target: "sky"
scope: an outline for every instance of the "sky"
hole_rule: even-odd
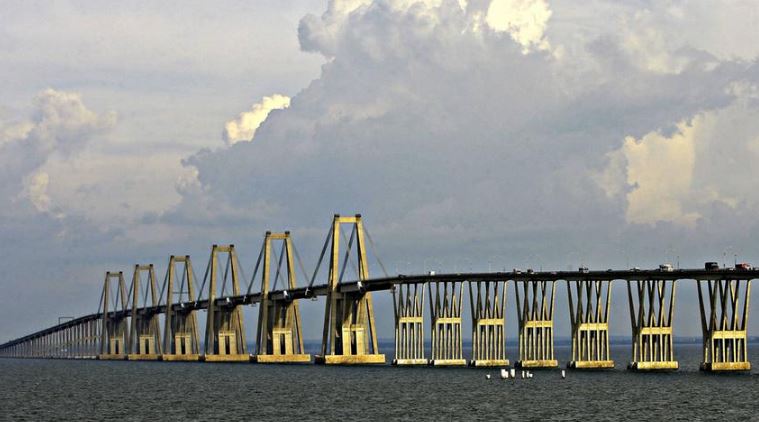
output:
[[[52,325],[59,317],[96,312],[105,270],[130,272],[133,264],[156,263],[161,280],[170,254],[193,256],[197,273],[202,274],[212,244],[234,243],[250,276],[265,230],[291,231],[309,272],[314,266],[333,214],[361,214],[390,273],[481,270],[655,267],[663,262],[701,268],[704,261],[759,263],[759,191],[754,163],[759,157],[759,10],[752,1],[712,2],[708,1],[430,0],[306,0],[117,2],[107,1],[0,1],[0,271],[0,342]],[[675,327],[677,335],[700,336],[694,284],[685,282],[680,285]],[[625,290],[620,282],[614,287],[612,334],[630,335]],[[304,304],[307,338],[318,338],[323,302]],[[378,294],[380,337],[393,337],[389,294]],[[566,314],[565,286],[558,285],[557,314]],[[758,301],[754,301],[752,326],[759,324]],[[570,334],[564,317],[557,334]]]

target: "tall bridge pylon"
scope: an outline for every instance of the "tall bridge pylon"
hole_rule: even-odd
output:
[[[247,347],[243,323],[242,304],[230,302],[228,296],[240,296],[240,268],[234,245],[213,245],[211,255],[206,273],[209,278],[204,278],[204,283],[208,280],[208,301],[205,346],[205,361],[214,362],[245,362],[250,361],[250,356],[247,351]],[[226,256],[226,263],[223,272],[220,266],[219,256]],[[227,284],[230,284],[230,292],[226,292]],[[220,279],[222,286],[217,286]]]
[[[199,331],[197,321],[197,311],[189,305],[197,299],[195,287],[195,278],[190,256],[176,256],[172,255],[169,260],[164,286],[166,290],[165,301],[166,306],[163,350],[162,361],[199,361],[201,352],[200,348]],[[181,273],[177,276],[177,265],[181,265]]]
[[[331,250],[321,355],[316,357],[316,362],[326,364],[378,364],[385,363],[385,356],[379,353],[372,298],[371,293],[366,290],[362,282],[369,279],[367,255],[364,227],[360,214],[353,216],[342,216],[335,214],[327,243],[331,241]],[[356,247],[356,260],[354,264],[358,282],[355,291],[341,291],[340,285],[347,266],[352,263],[350,255],[354,242]],[[340,243],[342,235],[341,228],[345,224],[352,228],[343,259],[340,259]]]
[[[121,360],[126,359],[127,353],[127,346],[129,343],[129,336],[128,317],[120,311],[126,311],[128,308],[128,297],[123,272],[107,272],[104,281],[102,297],[102,304],[103,316],[101,320],[102,325],[100,332],[101,338],[98,359],[105,360]],[[111,299],[112,291],[112,281],[115,281],[116,285],[115,297]]]
[[[156,283],[154,265],[135,265],[131,286],[132,292],[131,325],[128,348],[128,360],[158,360],[161,355],[161,336],[158,313],[155,309],[160,300]],[[147,273],[147,283],[143,285],[141,278],[141,273]],[[148,303],[148,296],[151,297]]]
[[[282,233],[266,232],[264,241],[254,273],[254,278],[260,264],[263,263],[261,285],[260,302],[254,361],[261,363],[305,363],[310,362],[311,356],[305,353],[303,341],[301,317],[298,302],[290,297],[288,291],[296,288],[296,273],[294,263],[294,247],[289,231]],[[283,293],[275,297],[270,293],[278,287],[283,289]],[[277,242],[281,243],[281,249],[278,258],[273,246]],[[272,278],[272,260],[273,256],[276,262],[275,274]],[[282,285],[277,286],[282,273],[287,273],[283,277]]]

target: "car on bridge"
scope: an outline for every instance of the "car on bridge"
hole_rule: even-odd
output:
[[[748,263],[739,263],[735,264],[735,270],[742,271],[748,271],[752,269],[751,265]]]

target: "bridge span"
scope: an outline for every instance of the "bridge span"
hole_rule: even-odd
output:
[[[602,369],[616,366],[610,355],[609,323],[613,282],[626,284],[632,339],[630,370],[645,371],[677,370],[680,366],[674,355],[673,326],[677,285],[687,279],[697,286],[703,342],[702,371],[750,371],[747,330],[751,281],[759,275],[758,268],[740,267],[734,268],[579,271],[480,272],[369,277],[368,250],[373,244],[360,216],[335,215],[313,274],[305,287],[296,284],[296,263],[305,271],[289,232],[266,234],[247,289],[234,245],[213,245],[204,276],[199,284],[189,256],[171,255],[160,291],[153,264],[134,266],[130,284],[121,271],[106,272],[97,313],[78,317],[0,345],[0,357],[277,363],[384,364],[387,357],[379,352],[372,292],[391,291],[395,321],[395,347],[393,365],[476,366],[510,366],[505,348],[506,293],[512,283],[518,324],[518,354],[514,366],[528,368],[553,368],[559,365],[554,353],[555,283],[566,282],[571,326],[571,358],[566,367],[578,369]],[[313,357],[305,352],[299,300],[325,297],[321,352]],[[259,306],[254,349],[249,351],[242,311],[248,305]],[[462,308],[469,305],[472,341],[471,360],[464,359]],[[201,343],[198,320],[198,311],[206,310],[205,332]],[[324,261],[327,281],[315,283]],[[430,351],[426,346],[425,327],[430,330]],[[356,275],[351,279],[345,278],[348,268]],[[425,312],[429,312],[429,327],[425,326]]]

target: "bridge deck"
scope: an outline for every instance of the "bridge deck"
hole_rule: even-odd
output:
[[[446,273],[434,274],[399,275],[372,279],[361,281],[356,280],[340,283],[339,292],[376,291],[390,290],[394,285],[433,282],[525,281],[628,280],[632,281],[641,280],[746,280],[759,278],[759,269],[741,270],[730,268],[712,270],[698,269],[680,269],[669,271],[657,270],[563,271],[501,272]],[[103,313],[94,313],[70,320],[54,326],[2,344],[1,349],[90,321],[102,319]],[[294,289],[270,291],[269,297],[275,300],[285,299],[294,300],[322,296],[326,296],[329,290],[326,283],[309,288],[303,287]],[[218,307],[253,304],[261,302],[261,293],[247,295],[228,296],[215,299]],[[208,308],[208,299],[173,304],[173,310],[200,310]],[[166,305],[158,306],[138,308],[136,312],[147,315],[165,313]],[[120,318],[132,316],[132,309],[108,313],[109,318]]]

